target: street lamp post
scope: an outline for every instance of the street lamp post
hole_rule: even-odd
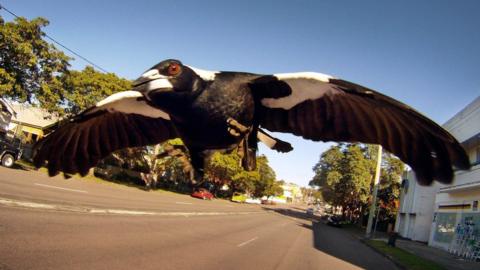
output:
[[[374,218],[375,213],[377,197],[379,180],[380,178],[380,172],[382,156],[382,146],[378,145],[377,161],[374,180],[374,185],[372,195],[372,200],[369,212],[368,222],[367,225],[365,237],[370,238],[372,234],[373,216]]]

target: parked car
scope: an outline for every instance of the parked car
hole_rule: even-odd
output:
[[[327,225],[335,227],[341,227],[342,225],[342,218],[338,216],[332,215],[327,218]]]
[[[273,205],[277,204],[272,200],[269,200],[265,199],[261,201],[262,204],[267,205]]]
[[[1,138],[0,141],[0,160],[2,165],[9,168],[13,166],[16,160],[20,159],[22,152],[21,148],[19,146],[19,142],[18,144],[5,139],[6,138]]]
[[[196,191],[195,191],[190,195],[193,197],[201,199],[206,200],[206,199],[211,200],[214,198],[214,195],[207,190],[203,188],[201,188]]]
[[[231,201],[240,203],[244,203],[246,201],[247,197],[246,195],[241,193],[235,192],[232,197],[231,200]]]
[[[257,198],[247,198],[245,201],[245,203],[254,204],[261,204],[261,200]]]

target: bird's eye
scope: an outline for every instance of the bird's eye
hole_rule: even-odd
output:
[[[181,71],[181,66],[177,63],[171,63],[168,67],[167,71],[169,76],[173,76],[178,75]]]

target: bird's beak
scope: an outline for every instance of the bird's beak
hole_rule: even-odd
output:
[[[146,72],[133,82],[133,90],[145,93],[155,90],[155,91],[159,90],[166,91],[172,90],[173,86],[170,82],[166,76],[160,74],[157,69],[154,68]]]

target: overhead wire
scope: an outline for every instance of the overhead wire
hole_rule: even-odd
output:
[[[56,44],[60,46],[71,53],[88,63],[100,70],[106,73],[110,73],[107,70],[103,68],[91,61],[85,57],[84,57],[78,53],[64,45],[55,39],[44,32],[45,37],[47,38]],[[21,18],[4,6],[5,5],[0,4],[0,10],[4,10],[16,18]]]

